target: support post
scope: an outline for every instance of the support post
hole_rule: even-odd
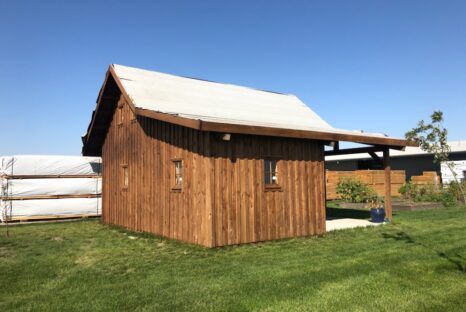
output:
[[[383,150],[383,158],[384,176],[384,180],[385,197],[384,199],[385,203],[386,219],[387,217],[390,222],[392,222],[392,209],[391,188],[391,173],[390,160],[389,149],[387,148]]]

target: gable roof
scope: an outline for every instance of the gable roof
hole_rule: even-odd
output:
[[[409,142],[380,134],[368,133],[338,129],[331,126],[294,95],[265,91],[228,84],[177,76],[119,65],[110,65],[87,133],[83,138],[83,155],[99,155],[104,133],[115,105],[107,102],[120,91],[129,103],[135,114],[165,121],[205,131],[238,133],[314,139],[329,141],[348,141],[369,144],[376,144],[398,146],[407,146]],[[94,135],[94,128],[99,122],[101,131]],[[99,104],[106,101],[108,104]],[[105,116],[99,119],[99,115]]]
[[[177,76],[119,65],[114,65],[115,72],[120,79],[123,86],[136,108],[149,110],[196,120],[215,122],[294,129],[332,129],[332,127],[295,96],[291,95],[265,91],[239,86]]]

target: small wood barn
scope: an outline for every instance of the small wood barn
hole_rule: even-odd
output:
[[[324,153],[371,152],[384,151],[384,162],[388,183],[390,178],[390,168],[388,162],[388,148],[402,149],[411,142],[380,135],[334,129],[295,96],[190,78],[176,76],[118,65],[109,66],[87,133],[83,138],[83,154],[87,156],[102,156],[103,167],[102,206],[103,222],[210,247],[321,234],[325,233],[325,180]],[[356,150],[339,150],[338,141],[349,141],[370,145]],[[390,200],[388,195],[387,208],[391,217]],[[325,145],[332,146],[333,150],[325,151]]]

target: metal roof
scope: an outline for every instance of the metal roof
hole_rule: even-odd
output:
[[[332,127],[296,96],[260,90],[228,84],[177,76],[125,66],[111,64],[108,70],[96,104],[87,132],[83,137],[83,155],[92,156],[100,156],[103,143],[120,94],[124,97],[136,115],[159,120],[202,131],[309,139],[327,142],[347,141],[356,143],[395,147],[412,146],[416,143],[376,133],[369,133],[359,130],[350,131]]]
[[[121,83],[136,108],[173,115],[185,118],[210,122],[299,130],[315,131],[377,137],[388,137],[382,134],[369,133],[359,130],[350,131],[334,128],[325,121],[295,95],[264,91],[246,87],[178,76],[114,64],[113,68]]]

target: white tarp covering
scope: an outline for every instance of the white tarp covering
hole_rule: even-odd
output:
[[[459,180],[466,179],[466,161],[453,161],[454,166],[454,170]],[[443,183],[447,184],[454,181],[454,176],[450,169],[446,163],[442,163],[441,165],[441,169],[442,179]]]
[[[211,122],[270,127],[285,129],[316,131],[345,134],[358,136],[387,137],[382,134],[364,132],[360,130],[351,131],[334,128],[318,115],[308,106],[294,95],[272,92],[228,84],[171,75],[158,72],[114,64],[113,67],[126,92],[131,97],[134,107],[174,115],[190,119]]]
[[[21,155],[0,157],[0,214],[3,222],[5,215],[12,219],[42,217],[89,215],[101,215],[101,178],[92,176],[101,176],[101,157],[63,156],[37,155]],[[50,198],[55,196],[60,198]]]
[[[0,175],[15,176],[33,175],[44,176],[75,175],[95,175],[101,173],[101,157],[62,156],[40,155],[19,155],[17,156],[5,156],[0,158]]]
[[[2,190],[0,196],[5,197],[24,197],[43,196],[66,195],[90,195],[101,194],[101,178],[47,178],[45,179],[1,179],[2,185],[1,184]]]
[[[3,212],[5,208],[10,218],[53,216],[80,215],[101,215],[101,198],[66,198],[64,199],[48,199],[26,200],[20,200],[0,201],[0,205]],[[2,212],[1,217],[3,222],[3,214]]]
[[[284,127],[312,127],[328,129],[332,129],[330,125],[321,118],[294,95],[284,94],[259,90],[251,88],[172,75],[114,64],[114,68],[126,91],[131,97],[136,107],[171,114],[175,114],[189,118],[217,121],[228,121],[234,123],[250,123],[269,126],[278,125]]]

